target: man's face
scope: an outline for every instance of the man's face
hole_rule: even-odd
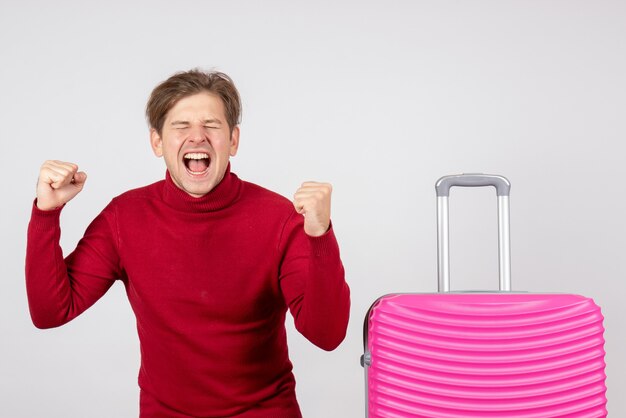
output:
[[[238,148],[239,140],[239,128],[235,127],[231,130],[226,120],[223,102],[219,97],[208,92],[202,92],[179,100],[167,113],[163,126],[161,135],[154,129],[150,130],[151,144],[154,152],[157,157],[163,156],[170,175],[175,184],[190,195],[196,197],[200,197],[208,193],[222,180],[228,164],[230,156],[235,156]]]

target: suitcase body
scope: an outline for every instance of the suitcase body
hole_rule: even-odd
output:
[[[510,257],[508,253],[508,187],[499,190],[500,180],[486,175],[447,176],[451,186],[495,185],[498,190],[499,207],[500,291],[462,293],[450,292],[448,271],[447,232],[447,193],[438,189],[439,249],[439,294],[391,294],[379,298],[367,313],[364,326],[364,355],[362,359],[366,377],[366,415],[371,418],[438,417],[446,418],[495,417],[539,418],[558,417],[606,417],[606,386],[603,317],[598,306],[589,298],[571,294],[536,294],[510,291]]]

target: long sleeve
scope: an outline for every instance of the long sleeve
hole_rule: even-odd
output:
[[[62,325],[72,320],[96,302],[121,275],[115,225],[115,211],[110,205],[91,223],[74,251],[65,260],[59,243],[60,237],[60,219],[61,208],[49,211],[42,211],[33,205],[30,223],[28,227],[26,261],[26,286],[31,317],[35,326],[39,328],[50,328]]]
[[[344,340],[349,319],[350,301],[350,291],[345,279],[345,273],[340,257],[339,248],[332,227],[321,237],[310,237],[304,232],[302,216],[294,213],[285,225],[279,248],[282,256],[279,279],[282,293],[295,321],[295,325],[299,332],[317,346],[329,351],[334,349]]]

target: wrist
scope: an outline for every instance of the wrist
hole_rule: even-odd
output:
[[[307,226],[306,224],[304,229],[306,234],[311,237],[319,237],[327,233],[330,227],[330,225],[322,226],[324,225],[311,226]]]
[[[53,205],[45,203],[46,202],[42,203],[39,198],[35,198],[34,204],[35,206],[38,210],[47,212],[48,211],[52,211],[60,209],[64,206],[64,204],[60,205]]]

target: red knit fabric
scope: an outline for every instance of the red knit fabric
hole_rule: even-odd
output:
[[[302,218],[287,199],[251,183],[240,180],[229,168],[222,182],[208,194],[200,198],[191,197],[173,183],[168,172],[165,180],[123,194],[114,199],[90,225],[74,251],[65,260],[59,245],[61,209],[41,211],[34,204],[29,226],[26,262],[26,281],[30,311],[34,324],[40,328],[57,327],[73,319],[98,300],[116,280],[122,280],[136,318],[141,348],[139,383],[142,390],[141,417],[299,417],[300,413],[295,396],[295,382],[288,356],[284,323],[287,307],[292,312],[297,329],[314,344],[326,350],[333,350],[344,338],[349,314],[349,292],[332,227],[324,236],[314,238],[304,234]]]

